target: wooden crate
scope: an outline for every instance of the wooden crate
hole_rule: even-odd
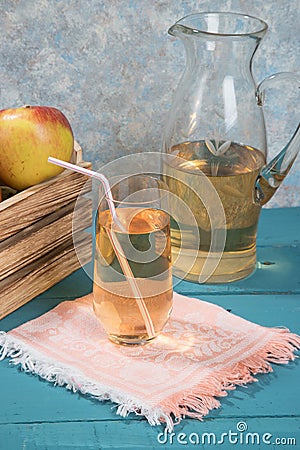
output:
[[[88,177],[65,169],[60,175],[27,189],[0,203],[0,319],[32,299],[78,269],[80,265],[73,245],[72,228],[72,220],[74,207],[78,196],[84,186],[86,191],[91,190],[91,183],[87,183]],[[76,211],[80,218],[79,238],[75,242],[80,247],[81,263],[85,264],[91,260],[91,236],[82,230],[91,225],[92,215],[92,203],[85,199],[77,204]],[[73,162],[89,169],[92,164],[82,161],[82,151],[79,145],[75,142],[73,157]]]

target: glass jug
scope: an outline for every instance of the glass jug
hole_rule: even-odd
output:
[[[186,52],[186,67],[174,97],[165,130],[163,141],[163,174],[171,192],[182,199],[190,208],[196,220],[196,226],[182,218],[180,222],[172,221],[172,244],[174,275],[196,282],[223,283],[244,278],[254,270],[256,261],[256,233],[261,208],[272,196],[288,172],[300,148],[300,137],[299,126],[286,146],[271,162],[267,162],[266,131],[262,108],[266,88],[272,87],[278,82],[290,82],[300,84],[293,73],[279,73],[266,78],[257,88],[252,75],[252,64],[253,56],[268,27],[264,21],[247,15],[223,12],[191,14],[175,23],[169,30],[169,34],[181,38]],[[212,230],[211,221],[215,209],[206,207],[210,203],[204,200],[206,189],[204,181],[213,186],[220,200],[225,219],[218,229]],[[207,258],[220,258],[214,271],[208,274],[203,273]],[[213,236],[225,234],[225,238],[213,241]]]

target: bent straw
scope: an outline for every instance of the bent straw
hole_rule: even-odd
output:
[[[107,229],[107,232],[114,250],[124,274],[130,286],[146,326],[146,330],[149,338],[153,338],[155,335],[155,330],[148,310],[142,296],[122,247],[113,229]],[[107,178],[103,174],[69,163],[53,157],[48,157],[48,162],[73,171],[80,173],[99,180],[102,184],[105,191],[105,195],[113,220],[120,228],[124,229],[117,216],[111,189]]]

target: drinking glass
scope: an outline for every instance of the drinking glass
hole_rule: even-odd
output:
[[[111,188],[115,210],[115,218],[111,213],[103,191],[101,192],[96,221],[96,238],[94,262],[94,283],[93,288],[94,300],[93,305],[96,316],[100,321],[110,340],[118,344],[130,345],[135,344],[144,344],[157,336],[166,324],[172,308],[172,274],[171,263],[170,218],[167,212],[168,194],[166,185],[160,180],[151,175],[128,175],[117,178],[109,179]]]

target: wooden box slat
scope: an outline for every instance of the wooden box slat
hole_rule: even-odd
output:
[[[75,202],[71,202],[53,213],[48,215],[35,223],[0,243],[0,266],[2,269],[0,275],[0,281],[53,249],[69,238],[72,234],[72,220]],[[83,230],[89,226],[91,222],[91,201],[86,200],[80,207],[80,201],[76,208],[77,220],[80,225],[77,231]],[[1,291],[1,282],[0,284],[0,293]]]
[[[64,172],[52,179],[39,184],[21,192],[0,204],[0,242],[35,222],[46,215],[50,214],[71,201],[76,199],[78,195],[86,184],[86,190],[90,189],[91,184],[87,182],[89,178],[81,174],[68,171]],[[89,162],[80,164],[85,167],[90,167]]]
[[[91,180],[85,175],[66,170],[57,176],[23,191],[0,203],[0,318],[5,316],[69,275],[91,259],[91,236],[83,231],[92,224],[92,207],[91,200],[84,198],[78,198],[78,194],[91,191]],[[82,151],[79,145],[75,143],[72,162],[88,168],[92,167],[90,163],[82,161]],[[76,244],[80,250],[80,264],[73,244],[72,227],[73,212],[76,204],[76,231],[77,235]]]
[[[0,319],[4,317],[54,285],[81,267],[73,246],[73,242],[70,238],[47,254],[36,260],[19,271],[14,273],[3,281],[2,280],[0,306]],[[86,265],[91,259],[91,235],[83,232],[82,240],[78,245],[81,255],[81,263]]]

